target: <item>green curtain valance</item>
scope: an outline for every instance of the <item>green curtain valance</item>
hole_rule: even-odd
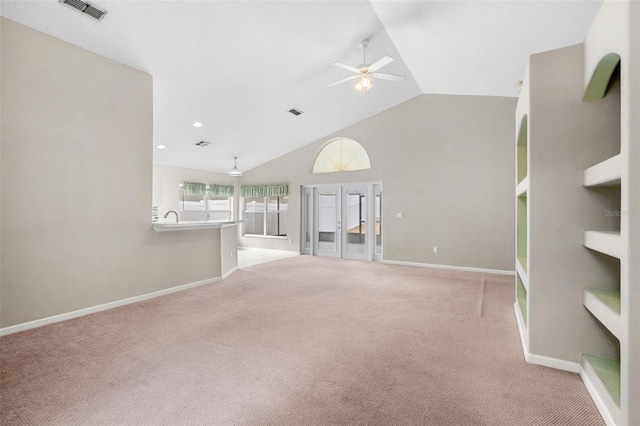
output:
[[[203,183],[195,182],[183,182],[183,193],[186,195],[204,196],[206,193],[207,185]]]
[[[209,195],[217,197],[233,197],[234,193],[234,186],[225,185],[211,184],[209,187]]]
[[[241,197],[274,197],[278,196],[280,197],[288,195],[288,184],[276,184],[274,185],[268,185],[246,186],[241,186]]]
[[[208,188],[210,196],[223,197],[233,197],[234,193],[234,186],[213,184],[207,185],[203,183],[197,182],[183,182],[182,185],[183,192],[185,195],[200,196],[204,196]]]

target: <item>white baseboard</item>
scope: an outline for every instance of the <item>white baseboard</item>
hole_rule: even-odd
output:
[[[529,353],[527,344],[526,339],[526,327],[524,323],[524,319],[522,317],[517,300],[514,304],[514,311],[519,332],[524,358],[526,362],[529,362]]]
[[[530,352],[528,348],[525,335],[526,331],[526,327],[517,303],[517,300],[514,304],[514,310],[524,356],[525,361],[529,363],[576,373],[579,373],[580,369],[580,364],[578,363],[568,361],[535,354]]]
[[[223,280],[227,278],[239,269],[239,266],[236,265],[236,266],[224,274],[223,273],[222,278]]]
[[[6,335],[38,327],[79,317],[118,307],[181,291],[196,287],[221,281],[224,277],[215,277],[174,287],[124,299],[78,310],[27,322],[7,327],[0,328],[0,336]],[[225,278],[235,271],[237,267],[225,274]]]
[[[409,262],[392,260],[382,260],[381,263],[396,265],[422,267],[429,268],[444,269],[486,273],[502,275],[508,275],[515,276],[515,271],[500,270],[480,268],[471,267],[455,266],[448,265],[430,264],[413,262]]]
[[[580,373],[580,364],[578,363],[539,355],[531,353],[529,353],[528,361],[529,363],[548,367],[566,371],[576,373]]]

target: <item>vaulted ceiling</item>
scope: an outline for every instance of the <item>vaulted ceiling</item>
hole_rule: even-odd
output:
[[[553,0],[469,1],[414,0],[410,1],[152,1],[97,0],[93,3],[109,12],[100,23],[53,0],[2,0],[1,15],[152,75],[154,88],[154,145],[166,145],[164,150],[154,149],[154,163],[221,172],[231,169],[235,155],[241,169],[248,170],[424,93],[515,97],[530,54],[581,42],[602,1]],[[371,39],[367,51],[367,64],[387,54],[395,60],[380,71],[408,76],[404,82],[374,80],[374,86],[365,97],[349,83],[328,87],[331,82],[350,76],[349,71],[331,65],[334,61],[356,66],[363,63],[360,40]],[[213,143],[203,149],[193,144],[202,139]],[[297,108],[304,113],[296,117],[287,111]],[[191,126],[196,121],[203,123],[201,128]]]

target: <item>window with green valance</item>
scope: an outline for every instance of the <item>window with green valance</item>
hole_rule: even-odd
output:
[[[288,184],[276,184],[272,185],[243,186],[241,186],[241,197],[282,197],[287,196],[288,192]]]
[[[217,197],[233,197],[234,193],[234,186],[226,185],[221,185],[215,184],[207,185],[203,183],[197,182],[182,182],[182,189],[185,195],[194,196],[204,196],[208,189],[209,195]]]
[[[211,184],[209,187],[209,195],[217,197],[233,197],[234,193],[234,186],[225,185]]]
[[[242,231],[244,235],[271,237],[286,237],[288,226],[288,184],[276,184],[272,185],[241,186],[241,191],[243,210],[243,224]]]
[[[182,187],[183,193],[186,195],[203,196],[206,194],[207,186],[206,184],[197,182],[183,182]]]
[[[181,221],[229,221],[233,219],[233,208],[234,186],[230,185],[208,184],[200,182],[182,182],[180,185],[180,205],[179,209]]]

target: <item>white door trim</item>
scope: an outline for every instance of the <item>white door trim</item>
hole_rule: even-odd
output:
[[[301,185],[301,201],[300,206],[301,210],[300,241],[300,252],[305,254],[356,259],[382,261],[383,254],[376,254],[376,234],[375,213],[376,191],[383,191],[381,182],[363,182],[359,183],[348,183]],[[346,193],[355,190],[364,192],[368,198],[367,203],[367,209],[365,222],[367,247],[363,256],[347,254],[346,246],[348,229],[342,229],[342,224],[346,224]],[[336,226],[341,231],[336,233],[336,253],[319,250],[319,191],[337,191]],[[306,248],[305,234],[307,225],[305,208],[307,209],[307,191],[311,191],[312,208],[310,210],[311,217],[309,221],[312,227],[311,238],[311,250]],[[382,246],[384,239],[381,234]]]

